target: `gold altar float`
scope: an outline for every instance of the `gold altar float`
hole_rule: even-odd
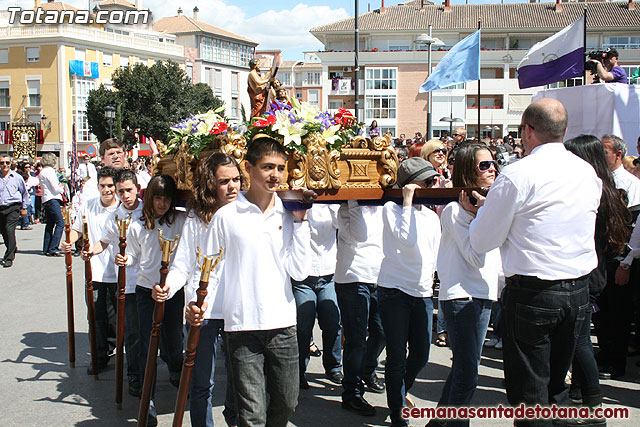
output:
[[[324,190],[335,195],[351,193],[340,190],[384,190],[392,187],[396,182],[399,162],[389,135],[375,137],[371,139],[360,136],[354,136],[340,146],[340,140],[334,137],[332,145],[325,138],[326,132],[312,131],[301,136],[296,149],[290,149],[291,145],[287,146],[289,154],[284,180],[280,190],[284,190],[300,187],[316,190]],[[188,135],[177,141],[174,134],[173,145],[169,150],[164,146],[159,147],[160,152],[154,159],[154,174],[162,173],[173,176],[180,190],[192,190],[195,181],[198,162],[215,152],[222,152],[231,156],[242,165],[247,151],[247,144],[256,137],[267,136],[277,139],[284,144],[286,138],[280,138],[270,129],[255,129],[243,134],[234,132],[228,125],[215,127],[215,120],[210,120],[208,125],[204,126],[204,135],[209,135],[213,132],[207,129],[225,129],[221,133],[211,137],[199,146],[200,150],[194,150],[187,140]]]

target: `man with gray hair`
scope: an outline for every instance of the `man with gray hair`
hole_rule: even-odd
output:
[[[606,134],[602,136],[601,140],[604,147],[609,167],[612,172],[614,178],[615,184],[618,189],[623,189],[627,192],[628,200],[628,207],[635,206],[640,204],[640,180],[624,168],[622,164],[622,158],[626,157],[627,147],[625,141],[616,135]]]
[[[15,171],[11,171],[11,166],[12,160],[10,155],[6,154],[0,154],[0,234],[2,235],[6,249],[3,257],[0,261],[0,265],[7,268],[12,266],[16,251],[16,247],[15,230],[19,223],[21,218],[27,217],[27,207],[30,202],[30,197],[23,178]]]
[[[464,192],[459,196],[463,208],[477,215],[470,225],[470,246],[479,254],[500,247],[506,285],[503,295],[503,316],[505,328],[503,339],[504,368],[508,401],[512,405],[562,405],[568,398],[565,379],[576,345],[576,332],[590,307],[588,296],[589,273],[597,266],[594,236],[596,215],[599,206],[602,184],[591,165],[566,150],[562,142],[567,126],[566,108],[556,99],[544,98],[529,105],[523,114],[520,128],[523,144],[528,156],[504,168],[491,187],[486,199],[476,192],[477,206],[473,206]],[[552,420],[518,420],[517,425],[552,426]]]

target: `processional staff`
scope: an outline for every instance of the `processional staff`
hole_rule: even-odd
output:
[[[186,351],[176,402],[173,421],[173,426],[178,427],[182,426],[190,382],[200,335],[200,326],[191,326],[189,330],[186,347]],[[221,249],[217,255],[211,256],[202,256],[198,247],[198,262],[202,257],[201,270],[201,276],[197,293],[196,307],[201,308],[208,292],[207,289],[209,282],[210,272],[214,271],[221,259],[224,249]],[[212,262],[215,258],[215,263]]]
[[[124,355],[125,312],[126,266],[120,266],[118,272],[117,314],[116,335],[116,380],[115,399],[118,409],[122,407],[123,393],[123,377]],[[116,224],[118,225],[120,234],[119,239],[120,256],[125,256],[126,242],[127,231],[131,221],[131,213],[129,213],[128,218],[120,220],[117,215],[115,216]]]
[[[153,320],[148,352],[142,392],[138,417],[138,426],[142,427],[146,427],[152,389],[155,375],[161,327],[164,314],[164,302],[156,302],[154,306]],[[177,247],[180,235],[178,233],[173,240],[167,239],[162,236],[162,231],[160,228],[159,233],[159,239],[162,255],[159,286],[164,288],[169,270],[170,257]]]
[[[74,315],[73,290],[72,256],[69,251],[65,251],[66,280],[67,313],[68,333],[68,348],[70,365],[73,369],[75,366],[75,338]],[[65,227],[64,227],[66,243],[70,246],[70,208],[61,208],[65,223]]]
[[[95,327],[95,313],[93,291],[92,274],[91,261],[89,257],[85,261],[85,281],[86,285],[85,289],[86,293],[86,298],[89,328],[89,336],[91,356],[91,362],[94,374],[94,379],[98,380],[98,372],[99,368],[97,358],[96,330]],[[88,226],[86,216],[83,216],[83,250],[88,253],[90,249]]]

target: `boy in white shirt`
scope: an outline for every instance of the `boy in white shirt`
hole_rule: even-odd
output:
[[[114,248],[110,247],[99,255],[92,257],[91,262],[95,311],[95,321],[98,367],[89,366],[87,373],[91,375],[96,374],[103,370],[109,362],[108,328],[108,322],[107,299],[111,300],[114,307],[116,306],[117,280],[117,274],[114,262]],[[75,242],[82,239],[83,225],[83,218],[87,220],[90,244],[94,244],[100,239],[102,231],[110,215],[116,210],[118,203],[115,194],[114,178],[116,171],[111,167],[105,167],[100,170],[97,179],[100,197],[87,201],[79,207],[75,220],[72,225],[69,244],[63,241],[59,246],[63,251],[70,252]]]
[[[209,228],[206,253],[213,254],[224,248],[224,263],[220,280],[224,287],[223,304],[224,324],[231,364],[232,378],[236,392],[239,426],[253,425],[286,427],[290,416],[296,407],[299,388],[298,349],[296,329],[296,307],[290,279],[302,280],[308,276],[311,269],[310,248],[310,232],[305,211],[287,211],[275,193],[283,179],[287,156],[283,147],[279,142],[264,136],[252,142],[247,150],[245,167],[251,182],[248,192],[239,194],[236,201],[222,207],[217,211]]]

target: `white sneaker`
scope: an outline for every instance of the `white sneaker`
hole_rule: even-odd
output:
[[[502,339],[499,339],[497,343],[496,343],[494,347],[495,349],[499,349],[499,350],[503,348],[503,344]]]
[[[500,340],[501,339],[495,338],[491,338],[486,342],[484,343],[484,347],[491,348],[495,347],[496,345]]]

